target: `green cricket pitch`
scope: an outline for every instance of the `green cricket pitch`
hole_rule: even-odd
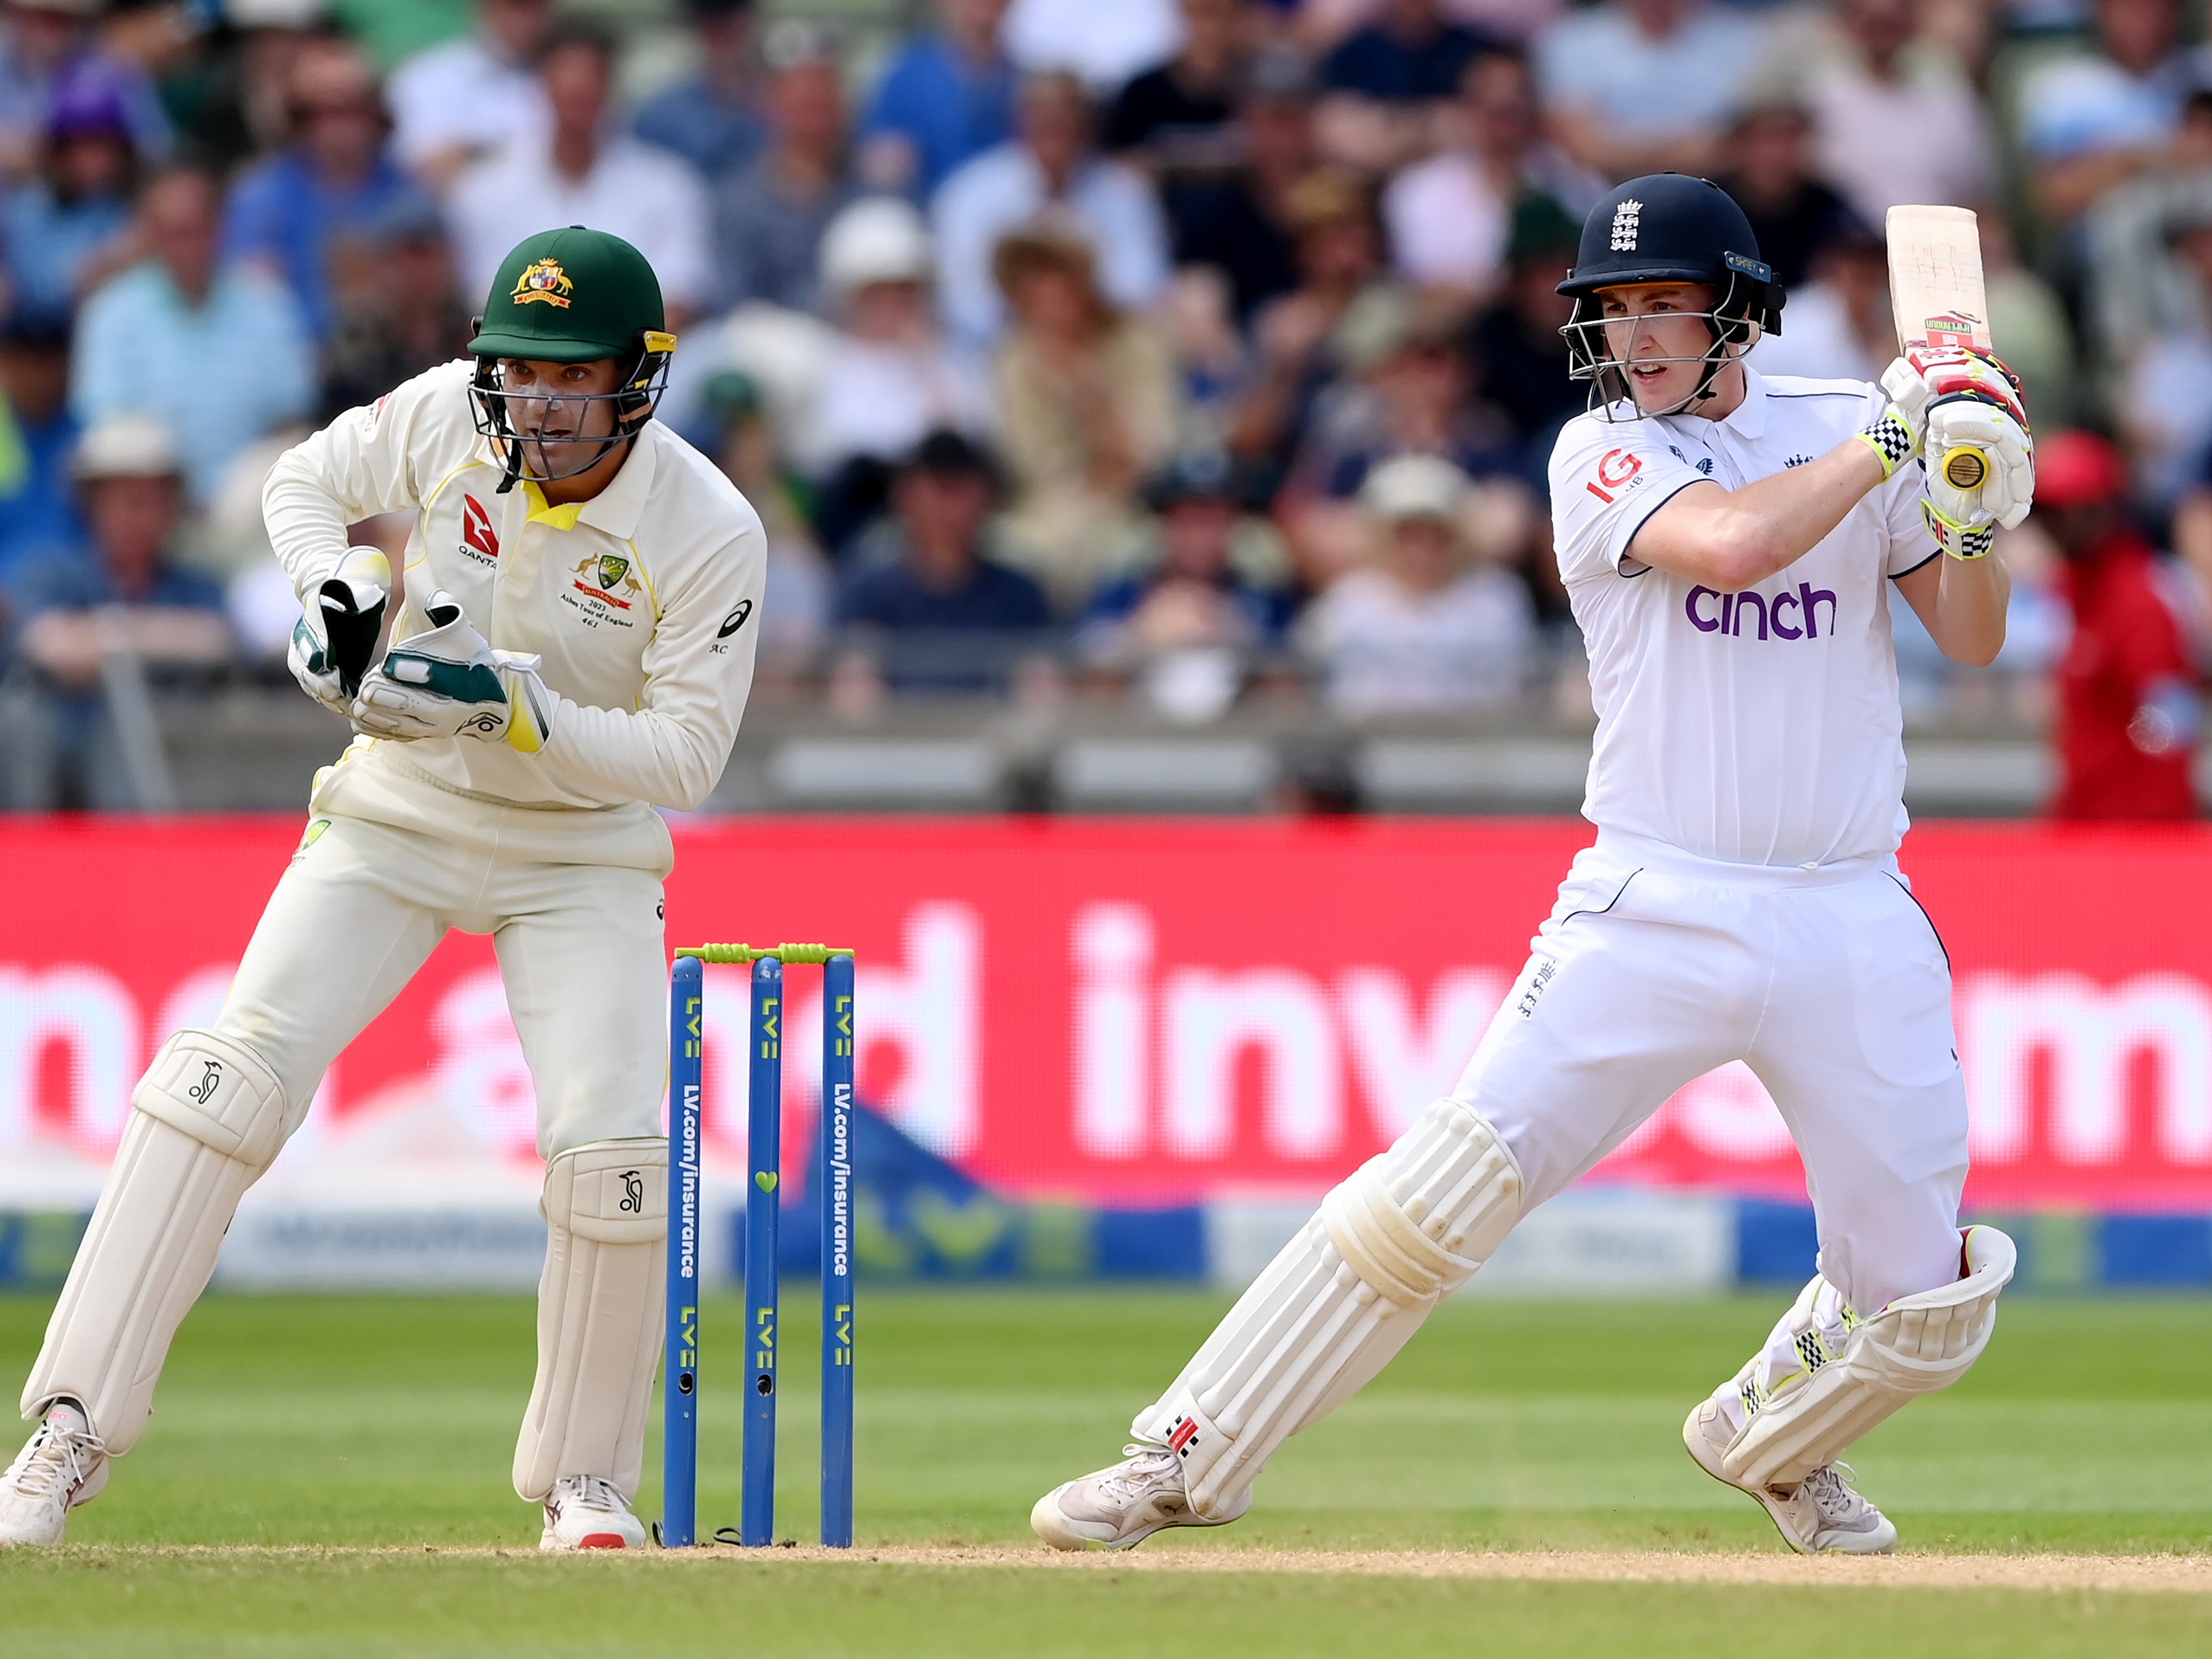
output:
[[[1115,1456],[1130,1415],[1171,1376],[1225,1305],[1198,1292],[930,1292],[864,1291],[859,1347],[858,1549],[842,1559],[808,1547],[561,1559],[536,1555],[537,1516],[507,1485],[515,1425],[530,1384],[535,1324],[522,1298],[210,1297],[180,1334],[148,1433],[58,1552],[0,1554],[0,1628],[8,1652],[151,1656],[605,1654],[1147,1656],[1250,1653],[1765,1654],[1812,1640],[1900,1655],[2185,1655],[2212,1651],[2212,1301],[2011,1299],[1990,1353],[1959,1389],[1915,1406],[1854,1451],[1861,1485],[1900,1525],[1904,1553],[1887,1561],[1803,1561],[1787,1553],[1757,1506],[1705,1477],[1680,1447],[1682,1415],[1764,1335],[1780,1297],[1636,1304],[1462,1300],[1443,1310],[1381,1381],[1276,1457],[1247,1519],[1218,1533],[1164,1534],[1130,1557],[1054,1557],[1028,1534],[1027,1510],[1043,1489]],[[701,1531],[737,1520],[739,1309],[722,1302],[703,1310]],[[816,1527],[811,1309],[796,1285],[786,1297],[778,1537],[808,1543]],[[0,1297],[0,1382],[14,1398],[44,1327],[46,1303]],[[638,1510],[659,1513],[657,1432]]]

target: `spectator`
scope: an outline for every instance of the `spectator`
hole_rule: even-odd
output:
[[[1134,516],[1136,488],[1175,443],[1179,416],[1177,375],[1164,340],[1144,322],[1119,316],[1098,289],[1091,247],[1081,240],[1046,231],[1011,235],[998,245],[994,268],[1013,319],[996,356],[993,372],[1005,450],[1016,489],[1005,525],[1011,548],[1066,611],[1081,607],[1108,567],[1129,551],[1139,532]]]
[[[386,152],[386,122],[371,66],[355,47],[333,40],[317,40],[294,58],[289,88],[292,147],[252,167],[239,179],[230,199],[224,238],[227,256],[260,264],[287,282],[311,331],[319,340],[327,337],[334,323],[332,243],[337,237],[374,223],[418,194],[416,187]]]
[[[1147,67],[1160,63],[1176,51],[1182,33],[1176,0],[1014,0],[1005,20],[1004,37],[1009,57],[1024,72],[1063,69],[1076,73],[1093,94],[1103,98]]]
[[[92,0],[10,0],[0,12],[0,179],[21,179],[34,172],[56,100],[67,82],[88,73],[115,86],[135,150],[152,160],[167,159],[173,143],[173,132],[155,91],[143,71],[101,51],[94,31],[100,6]]]
[[[761,301],[799,311],[821,308],[817,257],[826,225],[859,193],[848,155],[844,97],[834,41],[824,29],[787,21],[770,30],[765,47],[769,73],[766,100],[771,138],[766,149],[744,169],[726,179],[715,192],[713,207],[716,261],[722,307]]]
[[[1277,47],[1256,53],[1244,82],[1237,112],[1237,146],[1244,159],[1237,171],[1217,179],[1171,179],[1163,193],[1178,265],[1211,265],[1226,277],[1236,318],[1245,325],[1262,304],[1293,289],[1297,284],[1297,250],[1286,207],[1293,186],[1314,170],[1313,107],[1315,84],[1309,67],[1297,52]]]
[[[1923,32],[1923,0],[1838,0],[1835,26],[1803,72],[1800,86],[1814,124],[1815,168],[1868,223],[1883,223],[1888,208],[1901,203],[1970,204],[1990,199],[1996,189],[1996,166],[1984,113],[1972,82],[1950,50]]]
[[[341,314],[323,349],[323,411],[325,417],[371,403],[408,379],[464,354],[472,332],[471,314],[476,304],[461,297],[445,225],[434,207],[418,197],[396,201],[377,222],[339,243],[337,289],[345,297]]]
[[[977,690],[1000,684],[1019,652],[1033,645],[1050,620],[1044,592],[1029,576],[988,556],[983,538],[997,495],[996,473],[987,453],[957,434],[941,432],[927,436],[902,468],[892,489],[893,519],[876,538],[873,556],[860,561],[840,588],[833,614],[840,625],[875,635],[885,654],[884,676],[893,685],[913,690]]]
[[[1017,83],[1015,70],[1001,48],[1000,34],[1007,0],[939,0],[941,29],[908,39],[892,57],[862,125],[861,173],[873,187],[908,191],[925,202],[961,166],[1007,142],[1013,131]]]
[[[707,387],[706,402],[720,428],[714,459],[759,514],[769,540],[766,583],[763,599],[758,672],[770,679],[795,680],[811,666],[827,630],[830,573],[797,501],[795,490],[777,464],[775,437],[757,386],[741,373],[726,371],[715,375]]]
[[[1302,624],[1303,644],[1322,672],[1330,707],[1346,714],[1430,714],[1513,705],[1528,686],[1536,641],[1534,612],[1526,586],[1510,571],[1474,555],[1465,526],[1470,504],[1468,480],[1451,464],[1432,457],[1408,455],[1375,470],[1360,495],[1372,522],[1376,553],[1371,565],[1349,573],[1314,602]]]
[[[178,453],[167,429],[157,420],[126,415],[94,425],[82,438],[71,464],[90,538],[88,548],[47,560],[24,574],[16,588],[24,617],[20,653],[57,694],[46,712],[53,729],[47,746],[61,764],[53,804],[67,806],[118,805],[104,776],[100,690],[105,664],[118,653],[153,672],[215,668],[228,661],[233,646],[219,584],[179,568],[172,557],[185,510]]]
[[[1242,155],[1235,124],[1237,85],[1245,66],[1253,32],[1249,0],[1180,0],[1183,40],[1173,57],[1131,78],[1112,100],[1101,128],[1103,148],[1145,168],[1165,191],[1187,179],[1216,177],[1232,170]]]
[[[471,167],[453,184],[447,215],[465,293],[483,295],[507,252],[527,236],[549,228],[581,223],[623,237],[645,254],[659,277],[674,331],[709,305],[714,295],[705,231],[710,209],[704,188],[685,162],[662,150],[612,131],[608,118],[615,48],[611,39],[593,26],[574,22],[559,25],[546,39],[538,67],[552,123],[549,137],[521,137],[501,155]]]
[[[1144,500],[1154,516],[1154,543],[1142,568],[1103,586],[1084,612],[1076,646],[1087,665],[1112,675],[1139,673],[1146,702],[1170,718],[1194,724],[1217,717],[1235,699],[1251,658],[1280,645],[1289,617],[1288,597],[1280,588],[1257,586],[1239,568],[1239,538],[1252,497],[1249,484],[1224,455],[1200,450],[1174,458],[1146,483]]]
[[[1152,187],[1141,173],[1121,162],[1099,157],[1091,148],[1091,112],[1080,83],[1071,73],[1047,72],[1025,80],[1021,93],[1021,137],[967,163],[940,189],[931,209],[939,254],[942,303],[957,334],[971,343],[985,344],[995,338],[1006,314],[993,275],[994,250],[1006,233],[1044,219],[1090,242],[1097,258],[1100,285],[1111,303],[1126,309],[1141,309],[1158,299],[1167,285],[1169,265],[1164,220]]]
[[[2180,46],[2182,17],[2179,0],[2097,0],[2094,12],[2094,48],[2045,64],[2027,75],[2019,94],[2022,143],[2031,165],[2036,196],[2045,214],[2066,225],[2117,185],[2163,166],[2187,94],[2204,75],[2204,54]]]
[[[990,428],[993,413],[988,386],[972,359],[952,350],[941,337],[932,296],[933,263],[927,230],[918,212],[902,198],[878,197],[854,203],[833,221],[823,240],[822,280],[839,333],[817,375],[816,393],[791,444],[792,458],[805,475],[821,483],[816,520],[833,550],[841,548],[884,505],[892,466],[933,431],[946,428],[978,440]]]
[[[544,84],[533,66],[555,23],[553,0],[477,0],[474,28],[467,34],[426,49],[403,61],[391,76],[386,93],[394,124],[393,142],[396,156],[430,188],[441,191],[470,167],[492,160],[510,145],[540,147],[551,124]]]
[[[676,152],[713,186],[749,165],[768,142],[768,128],[759,110],[752,67],[754,0],[683,0],[696,46],[696,72],[658,93],[641,107],[632,121],[632,134],[641,140]]]
[[[1242,457],[1286,464],[1304,431],[1314,398],[1344,363],[1342,332],[1359,301],[1374,293],[1379,302],[1395,303],[1382,276],[1379,230],[1370,195],[1360,179],[1340,171],[1322,168],[1294,185],[1284,206],[1297,246],[1301,280],[1296,290],[1269,303],[1255,321],[1257,362],[1250,382],[1239,394],[1230,422],[1230,447]]]
[[[2079,432],[2057,434],[2039,447],[2036,519],[2049,532],[2065,562],[2062,586],[2075,618],[2072,639],[2059,665],[2056,731],[2062,781],[2051,810],[2059,818],[2187,819],[2198,815],[2191,773],[2202,707],[2175,617],[2161,594],[2157,556],[2125,514],[2126,472],[2118,453],[2101,439]]]
[[[81,545],[83,532],[67,469],[80,429],[68,410],[69,335],[66,322],[51,316],[18,311],[0,325],[0,612],[13,574],[22,564],[60,548]]]
[[[2174,136],[2159,165],[2106,191],[2081,217],[2081,252],[2087,284],[2085,309],[2108,390],[2116,384],[2147,341],[2161,334],[2197,328],[2212,311],[2212,301],[2179,246],[2178,233],[2212,212],[2212,83],[2193,89],[2184,100]]]
[[[1765,38],[1762,27],[1737,7],[1706,3],[1706,0],[1604,0],[1602,4],[1569,14],[1544,36],[1536,48],[1539,80],[1557,137],[1576,161],[1611,179],[1666,170],[1711,172],[1723,131],[1759,62]]]
[[[1527,58],[1514,52],[1487,51],[1471,59],[1463,76],[1447,148],[1400,173],[1385,189],[1383,214],[1396,269],[1411,283],[1485,297],[1504,280],[1506,247],[1516,204],[1528,191],[1545,193],[1579,216],[1603,193],[1604,182],[1547,141]]]
[[[1572,302],[1557,293],[1557,285],[1577,255],[1581,226],[1547,196],[1527,196],[1516,207],[1505,252],[1507,279],[1502,294],[1474,318],[1468,334],[1468,348],[1478,363],[1486,396],[1504,412],[1522,445],[1524,477],[1541,485],[1556,436],[1566,419],[1584,410],[1589,389],[1570,380],[1559,330],[1570,319]]]
[[[226,31],[191,39],[178,32],[165,43],[172,59],[161,69],[163,95],[186,131],[193,162],[225,179],[258,157],[289,146],[295,136],[290,111],[293,63],[301,52],[331,39],[325,0],[222,0]],[[158,4],[131,8],[143,26],[157,28],[165,12],[173,21],[176,10]]]
[[[2168,507],[2191,482],[2212,438],[2212,197],[2178,207],[2167,223],[2171,250],[2190,276],[2200,303],[2191,308],[2186,319],[2138,339],[2117,379],[2115,411],[2136,462],[2136,477],[2152,503]]]
[[[1745,106],[1734,124],[1726,147],[1726,169],[1716,179],[1746,212],[1761,257],[1787,290],[1804,284],[1826,245],[1841,234],[1849,211],[1841,196],[1814,172],[1811,149],[1812,123],[1805,108],[1790,96],[1771,96]],[[1878,225],[1880,218],[1861,222]]]
[[[80,317],[70,394],[71,410],[88,428],[123,414],[151,413],[169,423],[194,500],[210,500],[228,463],[244,446],[284,422],[304,416],[313,406],[313,348],[292,295],[282,283],[252,267],[218,260],[221,200],[216,183],[204,173],[177,168],[149,183],[138,207],[138,234],[149,257],[98,289],[85,303]]]
[[[1443,109],[1457,91],[1468,64],[1480,51],[1501,43],[1444,21],[1437,0],[1381,0],[1373,20],[1353,30],[1324,59],[1321,76],[1328,94],[1318,114],[1322,148],[1331,158],[1357,169],[1377,174],[1391,172],[1437,147]]]
[[[1343,501],[1358,495],[1373,469],[1397,454],[1438,455],[1473,478],[1514,471],[1518,462],[1514,435],[1505,416],[1479,398],[1454,312],[1432,305],[1423,307],[1402,294],[1369,307],[1346,339],[1346,377],[1324,392],[1286,487],[1295,494]]]
[[[1886,237],[1872,227],[1846,214],[1813,266],[1812,280],[1789,296],[1784,329],[1756,343],[1746,361],[1761,374],[1873,381],[1897,354],[1897,341],[1888,289]]]
[[[64,78],[52,100],[37,177],[9,191],[0,216],[0,236],[4,236],[6,270],[15,308],[66,320],[82,295],[129,258],[129,230],[139,167],[120,90],[112,76],[88,71]]]
[[[1481,35],[1522,46],[1566,9],[1566,0],[1438,0],[1438,15]],[[1292,4],[1280,9],[1296,11],[1295,28],[1301,39],[1327,46],[1385,12],[1391,0],[1294,0]]]

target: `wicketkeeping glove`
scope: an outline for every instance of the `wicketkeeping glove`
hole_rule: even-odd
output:
[[[332,576],[321,583],[295,629],[287,662],[296,681],[310,696],[339,714],[349,714],[374,654],[389,596],[391,576],[386,556],[375,548],[349,548]]]
[[[486,741],[503,741],[520,751],[537,753],[550,739],[556,700],[539,679],[540,656],[492,648],[465,617],[459,604],[442,590],[433,594],[423,612],[432,627],[393,644],[349,709],[356,724],[372,735],[405,740],[468,735]]]

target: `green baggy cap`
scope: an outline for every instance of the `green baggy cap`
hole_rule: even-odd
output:
[[[583,362],[602,358],[627,358],[639,349],[641,336],[665,333],[665,312],[658,279],[646,258],[628,241],[604,231],[575,226],[535,234],[520,243],[501,261],[469,350],[480,356]]]

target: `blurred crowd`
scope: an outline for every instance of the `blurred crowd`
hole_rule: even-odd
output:
[[[893,696],[1124,699],[1166,720],[1205,723],[1247,698],[1309,696],[1345,719],[1587,713],[1577,642],[1551,556],[1543,468],[1559,425],[1584,405],[1557,334],[1581,216],[1614,180],[1668,167],[1716,177],[1742,203],[1790,298],[1783,330],[1752,355],[1762,372],[1871,379],[1893,352],[1881,225],[1895,203],[1954,202],[1980,212],[1995,331],[2045,441],[2080,428],[2067,514],[2040,512],[2003,544],[2017,580],[2011,641],[1995,672],[1961,676],[1897,606],[1903,694],[1913,718],[2062,723],[2104,699],[2136,743],[2186,761],[2206,649],[2212,557],[2212,50],[2180,0],[11,0],[0,11],[0,665],[49,713],[50,799],[76,799],[68,757],[114,698],[118,663],[158,684],[271,673],[297,611],[258,528],[258,485],[272,458],[315,424],[460,351],[500,255],[534,229],[585,222],[628,237],[656,266],[681,343],[662,416],[723,464],[763,512],[773,545],[762,682],[860,718]],[[396,551],[405,521],[357,528]]]

